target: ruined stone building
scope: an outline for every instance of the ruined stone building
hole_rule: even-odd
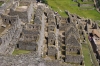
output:
[[[94,29],[93,29],[91,34],[89,38],[90,41],[92,45],[94,53],[95,53],[98,61],[100,64],[100,48],[99,50],[100,46],[100,30]]]
[[[30,0],[30,2],[23,1],[25,2],[21,1],[17,1],[19,0],[14,1],[10,0],[7,2],[5,0],[3,6],[0,7],[3,9],[0,9],[1,10],[3,10],[5,11],[0,13],[2,13],[0,18],[1,20],[0,19],[1,23],[0,21],[1,29],[1,33],[2,31],[1,36],[1,47],[0,45],[1,49],[0,47],[1,52],[0,53],[3,54],[12,54],[13,50],[14,52],[15,47],[22,49],[33,50],[29,47],[32,47],[31,45],[34,45],[35,48],[32,49],[36,50],[37,48],[37,43],[35,42],[30,42],[33,40],[36,41],[38,39],[40,31],[35,31],[35,30],[39,29],[40,30],[41,28],[41,26],[39,25],[33,24],[35,25],[31,24],[33,25],[29,24],[25,25],[24,23],[28,23],[33,21],[33,16],[34,12],[33,8],[33,4]],[[22,40],[25,40],[23,41],[27,40],[27,42],[23,42]],[[29,30],[28,29],[32,28],[33,29]],[[21,45],[24,43],[26,45]],[[36,37],[35,35],[36,33],[37,35]],[[33,38],[32,40],[31,40],[29,39]],[[33,35],[32,37],[29,36]],[[31,31],[33,30],[34,28],[34,31]],[[29,40],[31,41],[29,42],[28,40]],[[19,44],[20,41],[20,46]],[[20,40],[21,38],[21,42]],[[29,44],[29,46],[27,45]]]
[[[1,34],[0,39],[0,45],[1,49],[0,47],[0,53],[5,54],[12,54],[12,53],[17,42],[20,36],[21,31],[22,33],[21,21],[18,16],[14,16],[4,15],[2,13],[0,20],[1,18],[0,22],[1,21],[0,27],[1,25],[0,29],[1,33],[0,36]]]
[[[18,43],[18,48],[21,49],[34,51],[38,51],[39,55],[42,55],[40,54],[44,51],[42,51],[44,41],[43,37],[44,39],[44,32],[45,22],[44,17],[45,17],[41,6],[38,6],[36,10],[33,23],[32,22],[29,24],[24,25],[23,28],[21,35],[21,37]]]
[[[18,15],[22,22],[26,23],[31,21],[31,19],[33,16],[34,12],[33,7],[33,3],[31,2],[23,2],[15,1],[10,10],[9,15],[14,16],[14,15]]]
[[[99,39],[100,39],[99,37],[100,35],[99,35],[100,34],[100,29],[97,23],[93,21],[91,19],[85,19],[78,16],[77,15],[70,15],[71,19],[72,22],[74,22],[77,28],[78,28],[78,31],[80,35],[80,38],[81,40],[79,40],[81,44],[85,44],[86,43],[86,41],[90,40],[89,41],[91,45],[90,46],[89,48],[91,47],[92,49],[91,51],[95,57],[95,58],[97,58],[96,62],[97,61],[97,65],[99,65],[100,64],[100,61],[99,60],[100,60],[99,56],[100,57],[100,55],[99,55],[99,41],[100,41]],[[85,39],[88,37],[88,40]],[[75,21],[74,19],[76,19]],[[81,60],[81,57],[80,60]],[[75,31],[75,30],[74,31]],[[76,32],[77,32],[77,31]],[[74,32],[75,33],[75,32]],[[77,36],[77,35],[76,35]],[[93,52],[94,52],[94,53]]]
[[[60,16],[57,12],[55,12],[49,7],[44,4],[40,3],[36,3],[35,0],[14,0],[10,7],[3,10],[7,13],[1,12],[0,18],[0,32],[1,30],[0,37],[0,54],[12,54],[15,49],[23,50],[27,50],[33,52],[28,54],[16,56],[8,56],[4,58],[10,59],[16,59],[17,57],[18,62],[17,64],[21,66],[32,66],[30,65],[39,66],[61,66],[84,66],[84,58],[82,52],[82,48],[81,44],[85,41],[85,36],[86,32],[88,34],[93,30],[89,29],[92,27],[96,29],[99,27],[95,24],[90,22],[92,21],[91,20],[87,20],[80,17],[76,15],[73,15],[69,13],[66,14],[68,14],[68,18],[64,18]],[[15,64],[16,66],[16,64],[15,60],[13,60],[11,64],[12,64],[11,66]],[[5,65],[7,64],[2,64],[2,66]],[[29,60],[29,64],[27,63]],[[36,4],[36,6],[33,5]],[[36,56],[34,56],[35,54]],[[2,57],[4,57],[3,55]],[[33,58],[35,57],[35,59]],[[0,10],[1,11],[1,8]]]
[[[83,58],[81,49],[80,38],[78,31],[74,22],[76,21],[72,21],[74,20],[70,17],[69,16],[68,20],[63,18],[61,18],[60,33],[59,35],[60,35],[59,43],[61,47],[60,46],[61,50],[61,56],[64,61],[68,63],[76,63],[80,65],[84,64],[83,63]],[[64,28],[66,29],[61,29]],[[76,60],[78,61],[73,61]]]

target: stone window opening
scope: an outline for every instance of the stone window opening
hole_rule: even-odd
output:
[[[65,41],[62,41],[63,44],[65,44]]]
[[[81,60],[80,65],[83,65],[83,61],[82,62]]]
[[[53,44],[54,46],[55,44],[55,40]]]
[[[62,51],[62,55],[65,55],[67,53],[64,51]]]
[[[62,58],[65,63],[65,57],[62,57]]]
[[[57,59],[57,55],[55,53],[55,59]]]
[[[64,46],[61,47],[63,48],[61,49],[66,50],[66,47]]]
[[[71,49],[70,50],[71,52]]]
[[[77,23],[78,25],[78,20]]]
[[[80,50],[77,49],[77,54],[80,54]]]
[[[17,48],[19,48],[19,44],[17,44]]]
[[[84,35],[83,31],[82,30],[82,35]]]
[[[11,24],[11,21],[9,19],[9,24]]]
[[[0,46],[2,42],[1,38],[0,37]]]
[[[22,34],[22,32],[20,35],[21,38]]]
[[[59,29],[59,25],[57,25],[57,29]]]
[[[6,23],[6,18],[5,21]]]
[[[63,32],[62,35],[65,35],[65,32]]]

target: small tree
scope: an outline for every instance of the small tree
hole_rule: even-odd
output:
[[[42,3],[48,4],[47,1],[48,0],[41,0]]]

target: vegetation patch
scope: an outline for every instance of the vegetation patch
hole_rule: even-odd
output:
[[[1,1],[0,1],[0,6],[5,2]]]
[[[48,4],[47,0],[41,0],[42,2],[43,3]]]
[[[91,59],[90,56],[89,49],[87,44],[82,44],[82,48],[84,59],[85,66],[92,66],[92,63],[90,59]]]
[[[65,12],[65,10],[67,10],[71,13],[76,14],[80,16],[85,18],[89,18],[93,20],[100,20],[100,13],[97,12],[95,8],[93,9],[83,9],[79,7],[78,8],[78,3],[74,2],[71,0],[58,0],[60,1],[56,0],[47,0],[48,4],[53,10],[58,12],[61,16],[66,17],[67,16]],[[91,1],[90,3],[92,3]]]
[[[23,50],[15,49],[12,55],[16,55],[29,53],[31,51]]]

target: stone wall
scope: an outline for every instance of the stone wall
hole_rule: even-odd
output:
[[[26,23],[31,21],[31,17],[32,18],[34,13],[32,12],[34,12],[33,9],[33,3],[31,2],[32,3],[27,2],[23,3],[24,2],[21,3],[20,1],[18,8],[20,6],[25,6],[29,7],[25,10],[27,11],[18,11],[16,10],[17,6],[15,9],[14,7],[16,3],[12,6],[13,8],[13,10],[11,7],[9,14],[9,15],[14,16],[14,15],[18,15],[19,17],[22,21],[22,22]]]
[[[48,35],[48,45],[55,45],[55,42],[56,38],[55,33],[51,32],[49,32]]]
[[[78,25],[78,20],[76,19],[81,19],[81,18],[75,15],[73,15],[68,12],[67,13],[69,17],[67,18],[62,18],[60,19],[59,28],[60,32],[59,33],[59,41],[58,41],[60,48],[59,48],[61,52],[61,58],[64,62],[69,63],[73,63],[73,65],[77,63],[77,65],[83,65],[83,58],[81,50],[80,38],[79,31],[77,27],[78,26],[77,23]]]
[[[28,16],[28,22],[32,21],[30,20],[33,19],[34,14],[33,3],[31,2],[27,10]]]
[[[33,42],[30,42],[26,41],[28,42],[19,41],[17,46],[19,46],[17,48],[24,50],[37,51],[38,47],[38,45],[37,44]]]
[[[25,28],[25,29],[30,30],[36,30],[40,31],[41,29],[41,25],[37,24],[27,24]]]
[[[0,13],[8,13],[6,12],[8,8],[11,8],[9,7],[13,4],[13,0],[10,0],[6,2],[6,0],[2,0],[5,2],[1,5],[3,6],[0,6]]]
[[[1,54],[11,54],[13,52],[14,46],[17,42],[20,36],[21,30],[23,29],[21,28],[21,24],[20,24],[21,22],[18,16],[14,16],[12,17],[12,16],[6,16],[6,15],[3,15],[1,17],[3,22],[3,25],[5,25],[6,27],[4,27],[5,29],[3,29],[4,31],[1,33],[0,39],[1,39],[0,52]],[[13,41],[16,41],[16,42],[13,42]],[[9,47],[12,46],[12,48]],[[9,50],[9,48],[11,49]],[[3,27],[1,26],[1,27]],[[16,36],[17,35],[17,36]],[[12,50],[11,50],[12,49]]]
[[[65,65],[70,66],[75,66],[77,65],[69,64],[62,63],[58,60],[50,60],[40,59],[42,58],[38,57],[38,54],[33,52],[32,52],[28,54],[19,55],[15,56],[11,56],[7,55],[8,56],[0,55],[0,65],[3,66],[18,66],[16,65],[23,66],[67,66]],[[79,66],[78,64],[77,66]]]
[[[80,54],[81,50],[80,52],[81,48],[79,47],[74,47],[70,46],[72,47],[66,47],[66,50],[67,54],[72,54],[70,53],[76,54]]]
[[[55,57],[56,56],[58,52],[56,47],[52,46],[48,46],[48,56],[54,56]]]
[[[80,7],[89,7],[87,8],[91,7],[94,7],[94,4],[80,4]]]
[[[81,65],[82,65],[83,61],[83,60],[82,56],[78,56],[66,55],[66,59],[65,62],[73,63],[77,63]]]
[[[32,31],[24,30],[22,33],[23,40],[26,41],[32,41],[37,42],[39,39],[39,35],[40,35],[39,31]]]
[[[22,2],[31,2],[36,3],[36,0],[19,0]]]
[[[14,15],[18,15],[22,22],[28,23],[26,22],[28,22],[28,18],[27,11],[23,12],[15,11],[11,9],[10,10],[10,11],[9,15],[14,16]]]
[[[25,30],[25,27],[22,31],[20,39],[18,43],[17,42],[18,46],[17,48],[25,50],[29,50],[34,51],[32,50],[36,51],[38,51],[34,49],[37,48],[38,48],[37,43],[38,42],[40,37],[40,33],[39,30],[29,29],[28,31],[27,27],[31,27],[32,26],[28,25]]]
[[[44,21],[45,17],[42,9],[42,6],[38,6],[36,10],[36,11],[34,19],[34,25],[33,23],[29,23],[25,25],[23,25],[23,28],[20,39],[17,45],[19,46],[17,48],[25,50],[28,50],[38,52],[38,56],[39,54],[41,57],[41,53],[44,51],[42,51],[42,47],[44,42],[44,31],[45,23],[44,25],[45,21],[44,23],[45,19]],[[32,17],[31,20],[33,19]]]

